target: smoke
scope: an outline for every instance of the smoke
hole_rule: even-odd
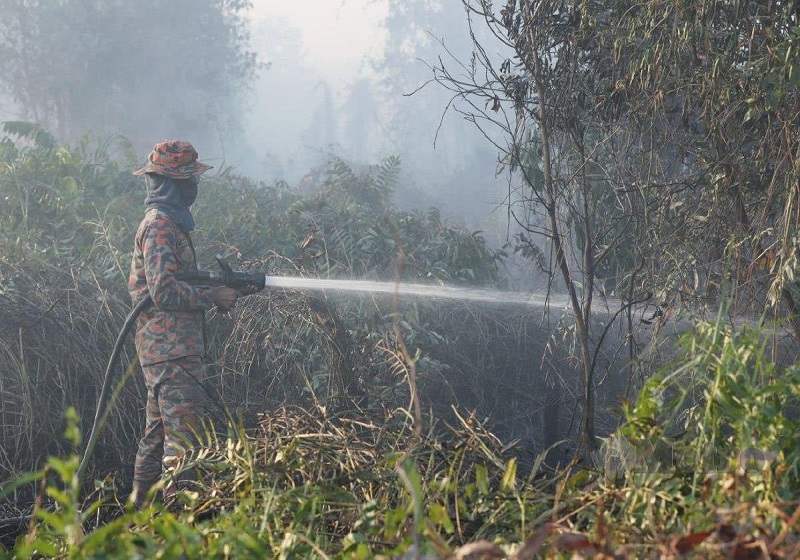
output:
[[[236,150],[241,157],[227,160],[247,175],[270,181],[282,179],[293,185],[334,154],[356,164],[369,164],[391,155],[399,156],[404,174],[396,191],[396,204],[402,208],[442,207],[444,216],[485,232],[494,245],[505,243],[507,214],[498,210],[507,194],[506,178],[497,176],[497,150],[472,123],[465,120],[447,90],[432,81],[432,67],[440,56],[469,61],[472,44],[461,4],[413,2],[414,10],[405,3],[386,2],[377,17],[356,13],[358,4],[340,7],[339,18],[329,22],[331,30],[323,31],[311,24],[302,30],[296,20],[264,14],[252,23],[253,48],[271,65],[254,85],[244,132],[246,146]],[[362,51],[337,30],[340,25],[354,33],[351,20],[344,21],[348,7],[350,18],[361,17],[365,26],[372,26],[369,38],[362,37]],[[309,27],[324,36],[308,37]],[[335,52],[347,53],[337,60]]]

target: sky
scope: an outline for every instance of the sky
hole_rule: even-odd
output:
[[[256,30],[259,24],[267,19],[282,20],[298,31],[308,60],[331,74],[344,74],[354,76],[364,69],[364,57],[380,49],[384,38],[382,23],[387,11],[385,2],[378,0],[314,0],[299,2],[292,0],[252,0],[251,17]]]

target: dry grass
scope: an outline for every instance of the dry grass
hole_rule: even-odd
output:
[[[58,435],[63,433],[63,411],[70,405],[82,411],[85,420],[82,427],[86,432],[94,409],[105,365],[117,334],[116,325],[121,324],[128,307],[127,295],[91,270],[79,267],[20,263],[15,265],[0,263],[3,290],[0,294],[0,369],[3,373],[0,407],[0,439],[3,451],[0,457],[0,477],[5,478],[14,473],[38,467],[47,455],[68,450]],[[102,451],[125,460],[138,428],[136,409],[140,394],[137,384],[130,384],[123,393],[120,405],[112,417],[109,428],[104,434]],[[132,343],[122,360],[126,363],[132,358]]]

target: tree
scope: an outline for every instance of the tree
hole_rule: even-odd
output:
[[[380,130],[378,126],[380,112],[369,79],[358,79],[351,87],[348,95],[342,106],[342,111],[346,118],[343,129],[345,129],[344,140],[348,156],[357,161],[367,161],[375,155],[375,147],[380,145]]]
[[[496,163],[496,154],[461,116],[448,113],[445,108],[449,99],[447,93],[426,85],[431,83],[431,61],[446,58],[468,56],[471,48],[470,37],[461,24],[462,7],[456,2],[442,2],[438,0],[389,0],[385,19],[386,41],[379,58],[372,61],[379,80],[375,93],[383,99],[379,122],[386,149],[398,154],[418,178],[425,195],[452,212],[485,216],[486,210],[493,207],[501,194],[486,192],[486,184],[493,184],[493,168]],[[474,173],[476,160],[484,173],[483,177]],[[399,192],[409,198],[418,195]]]
[[[617,1],[610,3],[563,0],[507,1],[498,12],[486,0],[464,0],[474,45],[471,63],[457,66],[438,64],[434,76],[461,101],[477,126],[502,130],[506,142],[497,146],[518,191],[510,200],[510,214],[526,230],[519,246],[559,279],[570,298],[582,377],[584,450],[591,450],[595,438],[593,394],[592,318],[593,296],[608,287],[623,298],[623,310],[644,294],[656,294],[657,314],[665,315],[690,305],[719,305],[727,284],[739,309],[756,309],[766,303],[769,286],[775,302],[796,267],[798,140],[798,9],[793,3],[738,0],[678,3]],[[512,54],[500,62],[490,54],[498,48],[477,37],[478,23]],[[797,315],[797,300],[784,296],[790,316]]]
[[[318,91],[319,101],[308,128],[303,136],[304,143],[307,147],[332,150],[337,147],[337,113],[330,85],[326,81],[321,81],[313,88]]]
[[[622,3],[613,10],[588,15],[588,21],[605,31],[597,34],[595,45],[608,61],[618,61],[614,82],[605,85],[603,108],[609,112],[609,122],[625,123],[627,132],[651,143],[646,161],[656,164],[660,170],[649,177],[639,171],[640,189],[649,204],[648,242],[664,257],[650,265],[647,276],[669,303],[679,298],[716,303],[727,285],[731,286],[734,305],[741,310],[761,311],[766,303],[778,317],[787,315],[794,321],[800,309],[786,289],[796,267],[797,193],[798,158],[798,91],[800,64],[797,54],[800,32],[797,3],[736,0],[659,5],[658,1],[641,4]],[[620,29],[614,35],[610,30],[615,24]]]
[[[255,55],[248,50],[248,38],[242,12],[249,4],[246,0],[217,0],[201,3],[182,0],[166,4],[152,0],[134,3],[118,0],[96,3],[73,0],[50,2],[34,0],[1,0],[0,9],[0,73],[3,77],[2,86],[29,118],[55,131],[61,139],[74,141],[88,131],[122,133],[137,144],[150,145],[159,134],[181,134],[192,137],[215,138],[230,127],[237,127],[239,96],[259,68]]]
[[[495,125],[505,133],[507,144],[501,147],[501,158],[522,190],[509,200],[511,216],[524,231],[518,238],[520,249],[535,257],[554,280],[557,276],[569,296],[582,388],[583,413],[581,447],[587,453],[595,446],[594,361],[595,348],[591,330],[598,271],[611,260],[625,238],[626,227],[620,225],[631,217],[631,199],[615,192],[603,175],[603,169],[598,161],[605,139],[592,111],[589,80],[584,67],[574,7],[568,2],[553,1],[519,5],[509,4],[499,17],[495,17],[488,2],[465,2],[472,16],[479,15],[514,53],[514,57],[501,63],[499,67],[476,40],[472,71],[466,78],[454,74],[443,64],[436,69],[437,79],[467,103],[477,126]],[[550,259],[537,245],[542,236],[551,243]]]

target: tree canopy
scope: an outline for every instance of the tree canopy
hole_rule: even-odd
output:
[[[583,372],[586,440],[594,440],[590,324],[594,295],[615,294],[628,303],[650,295],[658,317],[720,304],[730,297],[738,310],[763,311],[768,303],[775,316],[796,322],[799,309],[793,290],[797,266],[798,188],[800,143],[798,106],[800,13],[796,3],[778,1],[726,0],[694,2],[545,0],[531,3],[509,0],[498,7],[488,0],[464,0],[474,45],[471,62],[459,64],[438,62],[434,77],[463,101],[472,120],[483,128],[492,125],[506,137],[499,147],[515,193],[509,198],[510,214],[523,230],[517,246],[549,272],[571,296]],[[513,54],[499,61],[494,53],[508,50]],[[476,32],[488,28],[491,39]]]
[[[249,50],[247,30],[241,11],[250,4],[245,0],[214,0],[210,2],[175,1],[166,3],[149,0],[134,3],[121,0],[109,0],[105,2],[16,0],[1,0],[0,5],[0,88],[15,100],[27,118],[46,126],[64,140],[75,140],[88,131],[125,135],[137,145],[152,143],[154,135],[214,138],[239,122],[240,97],[259,67],[255,54]]]

